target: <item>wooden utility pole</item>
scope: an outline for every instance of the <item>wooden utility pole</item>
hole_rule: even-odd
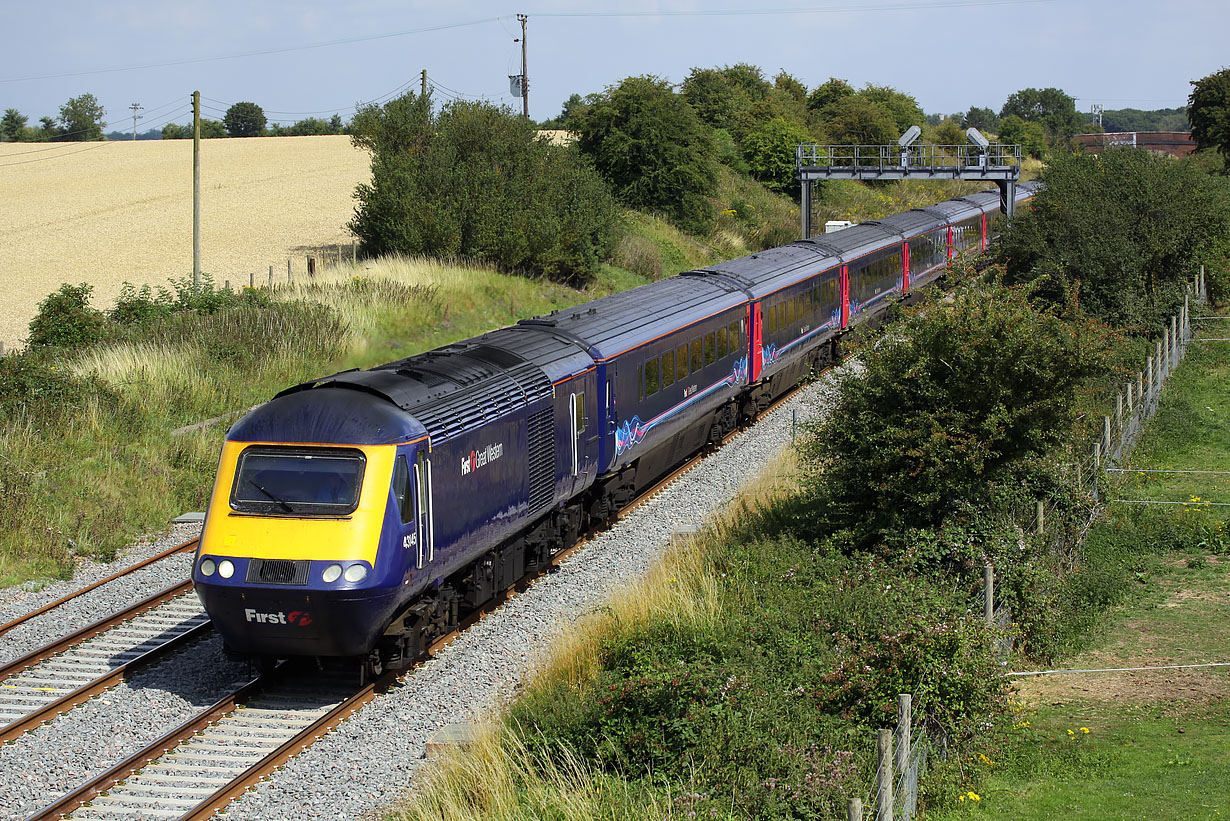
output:
[[[426,98],[427,94],[427,70],[423,69],[421,72],[421,96]]]
[[[200,220],[200,90],[193,92],[192,98],[193,110],[193,279],[194,285],[199,285],[201,276]]]
[[[524,14],[518,14],[517,19],[521,22],[522,34],[521,40],[522,50],[521,78],[522,84],[523,116],[527,119],[529,118],[528,107],[528,90],[529,86],[527,68],[527,50],[526,37],[528,16]]]

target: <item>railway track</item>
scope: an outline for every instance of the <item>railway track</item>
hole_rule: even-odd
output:
[[[270,675],[251,681],[138,752],[29,817],[30,821],[38,819],[112,819],[125,817],[200,819],[213,814],[438,652],[548,571],[544,569],[527,575],[464,619],[457,629],[439,638],[411,669],[389,673],[366,685],[356,685],[354,674],[303,669],[285,664]],[[613,517],[615,521],[656,495],[709,454],[701,451],[647,489]],[[556,567],[590,540],[588,536],[553,557],[549,566]],[[790,390],[763,412],[770,413],[795,393]],[[742,427],[723,438],[723,445],[747,430]]]

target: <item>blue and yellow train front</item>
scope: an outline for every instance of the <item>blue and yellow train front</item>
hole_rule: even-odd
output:
[[[229,650],[250,656],[361,656],[370,651],[395,613],[419,587],[413,574],[417,535],[406,471],[426,437],[417,422],[386,400],[354,390],[305,390],[282,396],[253,411],[232,427],[224,444],[192,576],[197,593]]]

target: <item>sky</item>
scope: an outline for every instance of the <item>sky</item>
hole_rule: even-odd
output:
[[[999,110],[1010,93],[1026,87],[1058,87],[1077,98],[1077,110],[1184,106],[1193,81],[1230,65],[1230,4],[1223,0],[1191,0],[1175,5],[1137,0],[767,0],[760,7],[748,0],[558,0],[425,2],[421,0],[293,0],[132,0],[5,3],[5,37],[0,59],[0,109],[17,108],[35,125],[42,116],[55,117],[65,100],[89,91],[103,104],[110,129],[132,130],[131,103],[141,104],[138,131],[191,121],[190,93],[201,90],[205,117],[219,120],[234,101],[253,101],[263,108],[270,122],[289,123],[308,116],[350,118],[357,103],[383,101],[407,88],[419,89],[420,71],[426,68],[435,100],[480,98],[521,109],[521,100],[510,95],[508,75],[521,73],[520,13],[528,15],[529,116],[537,120],[554,117],[570,95],[596,93],[628,76],[650,74],[681,83],[692,68],[752,63],[770,77],[784,69],[812,89],[833,75],[860,87],[868,83],[893,86],[914,96],[927,113],[956,113],[975,105]]]

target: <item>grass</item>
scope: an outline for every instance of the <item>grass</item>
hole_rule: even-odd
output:
[[[0,163],[40,159],[48,160],[8,166],[0,177],[0,341],[7,350],[18,346],[41,298],[65,281],[90,281],[101,304],[110,304],[124,282],[162,284],[167,274],[190,270],[192,258],[192,144],[190,140],[94,142],[83,152],[81,143],[57,143],[45,152],[25,157],[32,144],[0,143]],[[201,241],[203,267],[219,282],[247,283],[252,271],[260,282],[269,265],[284,279],[287,259],[293,256],[299,276],[304,271],[304,249],[341,243],[349,248],[351,238],[343,227],[352,214],[354,186],[370,177],[368,153],[353,148],[347,136],[202,140],[201,155],[202,204]]]
[[[1019,718],[1004,735],[988,740],[985,757],[966,763],[964,801],[950,800],[926,818],[1042,819],[1063,816],[1113,819],[1158,818],[1214,819],[1230,815],[1230,668],[1187,669],[1043,676],[1019,681]],[[1109,530],[1130,533],[1136,560],[1125,572],[1133,588],[1084,651],[1064,662],[1064,669],[1095,669],[1226,662],[1230,638],[1230,544],[1226,538],[1224,509],[1190,503],[1192,497],[1228,501],[1223,477],[1159,472],[1163,470],[1221,470],[1230,460],[1230,430],[1225,385],[1230,383],[1230,349],[1210,343],[1193,345],[1185,361],[1167,383],[1158,412],[1132,456],[1132,464],[1148,469],[1144,475],[1128,475],[1115,492],[1128,497],[1189,502],[1188,506],[1148,508],[1112,505],[1110,519],[1091,534],[1091,547],[1106,543]],[[981,800],[967,798],[971,789]]]

